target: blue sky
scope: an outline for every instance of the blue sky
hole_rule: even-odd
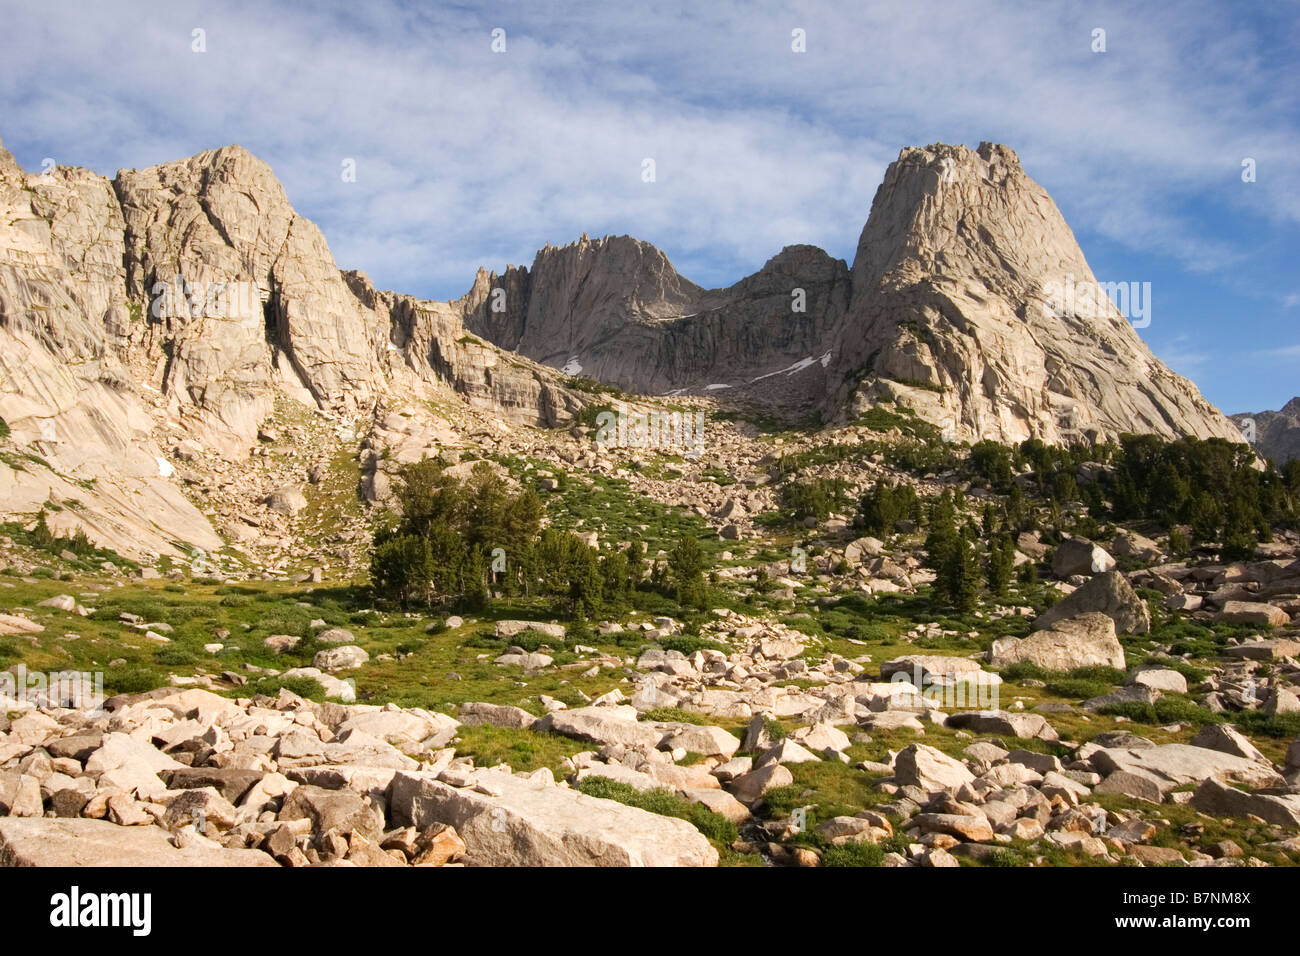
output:
[[[999,0],[864,2],[621,4],[535,0],[520,3],[260,2],[79,3],[43,0],[8,7],[0,47],[0,138],[26,168],[38,171],[45,157],[112,175],[236,141],[271,163],[298,211],[320,224],[341,267],[363,269],[378,285],[432,298],[460,296],[479,265],[530,264],[537,247],[589,235],[630,234],[660,246],[687,277],[705,286],[730,285],[790,243],[813,243],[850,262],[883,170],[905,144],[1007,143],[1059,204],[1100,280],[1152,283],[1152,322],[1141,333],[1157,354],[1227,412],[1278,408],[1300,389],[1300,5],[1185,2],[1126,4]],[[645,157],[656,159],[656,182],[641,182]],[[1244,158],[1256,160],[1256,182],[1241,181]],[[806,53],[790,49],[795,28],[806,33]],[[345,159],[356,160],[356,182],[341,181]],[[203,29],[207,52],[193,52],[193,30]],[[505,30],[505,53],[491,51],[496,28]],[[1106,52],[1092,51],[1097,28],[1106,30]]]

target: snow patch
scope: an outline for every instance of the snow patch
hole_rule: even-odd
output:
[[[810,356],[800,360],[785,368],[750,379],[751,384],[758,381],[781,374],[792,375],[818,364],[824,368],[828,366],[833,353],[829,350],[818,358]]]

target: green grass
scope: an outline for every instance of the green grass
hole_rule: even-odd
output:
[[[589,748],[590,744],[557,735],[524,730],[485,725],[463,726],[458,730],[457,754],[471,756],[477,766],[493,766],[503,763],[508,764],[512,770],[530,772],[544,767],[549,768],[560,778],[567,775],[562,766],[564,759]]]
[[[576,789],[590,796],[611,800],[657,814],[686,820],[716,845],[727,846],[736,841],[739,835],[735,824],[701,804],[691,803],[668,789],[639,790],[629,785],[603,777],[593,776],[578,782]]]
[[[248,685],[242,692],[250,696],[261,695],[276,697],[282,688],[286,689],[303,698],[319,702],[325,700],[325,689],[315,678],[305,677],[293,677],[287,678],[278,676],[263,678]]]
[[[654,722],[677,723],[684,723],[698,725],[713,725],[713,719],[700,714],[673,707],[658,707],[645,712],[641,715],[643,720]]]
[[[1139,723],[1158,725],[1177,723],[1189,723],[1199,727],[1206,724],[1223,722],[1224,717],[1197,704],[1186,695],[1166,693],[1152,705],[1134,701],[1109,705],[1100,709],[1099,713],[1112,716],[1122,716]]]

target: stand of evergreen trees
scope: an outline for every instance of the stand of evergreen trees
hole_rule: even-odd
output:
[[[705,555],[697,539],[683,535],[668,553],[667,560],[648,569],[643,544],[634,541],[623,550],[596,551],[571,532],[543,527],[544,505],[536,492],[527,488],[512,493],[503,479],[484,461],[463,481],[445,473],[441,460],[429,459],[403,467],[395,492],[400,513],[379,524],[374,536],[370,575],[375,596],[405,605],[435,605],[474,612],[486,608],[494,591],[509,597],[542,597],[554,599],[561,614],[577,620],[628,610],[641,590],[657,590],[690,607],[706,607]]]
[[[923,502],[910,484],[877,483],[858,503],[858,526],[868,534],[881,536],[893,533],[903,519],[926,528],[927,565],[936,572],[935,597],[948,606],[964,611],[974,608],[982,585],[997,597],[1005,596],[1015,575],[1015,534],[1027,530],[1061,531],[1068,516],[1074,532],[1096,535],[1103,521],[1155,523],[1169,534],[1171,550],[1183,552],[1196,545],[1217,546],[1222,560],[1245,560],[1253,556],[1259,543],[1271,540],[1275,528],[1296,528],[1300,519],[1300,459],[1279,469],[1269,462],[1261,463],[1248,445],[1223,440],[1186,438],[1171,442],[1152,436],[1125,436],[1115,443],[1052,446],[1034,438],[1012,447],[985,440],[973,445],[956,474],[996,493],[996,498],[984,506],[980,527],[961,517],[967,503],[960,489]],[[1033,568],[1022,568],[1022,577],[1032,577]]]

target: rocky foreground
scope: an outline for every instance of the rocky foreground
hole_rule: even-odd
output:
[[[993,861],[1006,846],[1070,852],[1103,864],[1265,865],[1229,839],[1203,849],[1154,839],[1167,827],[1164,806],[1189,806],[1205,817],[1236,819],[1274,834],[1271,851],[1300,854],[1300,740],[1276,766],[1231,724],[1209,724],[1187,742],[1161,744],[1125,730],[1101,733],[1082,745],[1062,738],[1047,714],[1027,711],[1020,699],[991,707],[1003,678],[984,667],[1030,663],[1058,671],[1080,666],[1125,666],[1114,622],[1138,605],[1122,576],[1101,573],[1105,610],[1046,621],[1027,637],[999,639],[986,657],[912,653],[877,664],[809,651],[809,638],[776,624],[718,611],[709,635],[734,651],[702,650],[689,655],[652,646],[677,628],[671,618],[644,625],[649,648],[626,660],[579,646],[582,669],[623,668],[635,691],[630,698],[617,689],[576,708],[542,695],[543,717],[502,703],[464,702],[456,717],[418,708],[309,701],[282,688],[277,697],[227,698],[206,690],[169,688],[112,698],[95,711],[5,700],[0,747],[0,862],[7,865],[356,866],[495,865],[711,866],[720,862],[719,846],[690,822],[581,792],[593,778],[699,805],[739,827],[739,839],[720,849],[780,865],[816,866],[825,847],[878,843],[885,865],[934,867]],[[924,736],[926,728],[954,730],[969,741],[955,754],[917,740],[851,767],[884,799],[870,808],[817,821],[820,852],[805,839],[803,813],[773,814],[766,797],[795,783],[790,767],[808,762],[848,762],[852,744],[901,730]],[[1245,688],[1279,714],[1300,706],[1293,693],[1300,643],[1284,636],[1237,644],[1210,684],[1226,706],[1239,706]],[[591,744],[563,761],[564,780],[547,768],[515,773],[506,765],[482,767],[456,750],[461,728],[484,724]],[[1133,667],[1124,688],[1080,706],[1093,713],[1117,701],[1150,701],[1188,689],[1184,676],[1170,666]],[[556,667],[543,649],[513,647],[495,660],[496,667],[528,676]],[[558,645],[566,638],[560,626],[503,620],[496,630],[509,638],[535,629]],[[648,718],[668,707],[695,720],[713,718],[734,728]],[[1102,796],[1129,798],[1128,810],[1102,807]]]
[[[106,715],[41,707],[10,721],[1,752],[15,768],[0,773],[0,861],[7,865],[147,865],[246,866],[340,864],[371,866],[418,865],[709,865],[717,863],[717,851],[688,823],[585,795],[555,782],[549,770],[512,776],[508,767],[477,768],[445,746],[461,722],[421,710],[311,703],[284,691],[278,699],[232,701],[202,690],[162,691],[111,700]],[[467,708],[466,719],[516,720],[515,708]]]

